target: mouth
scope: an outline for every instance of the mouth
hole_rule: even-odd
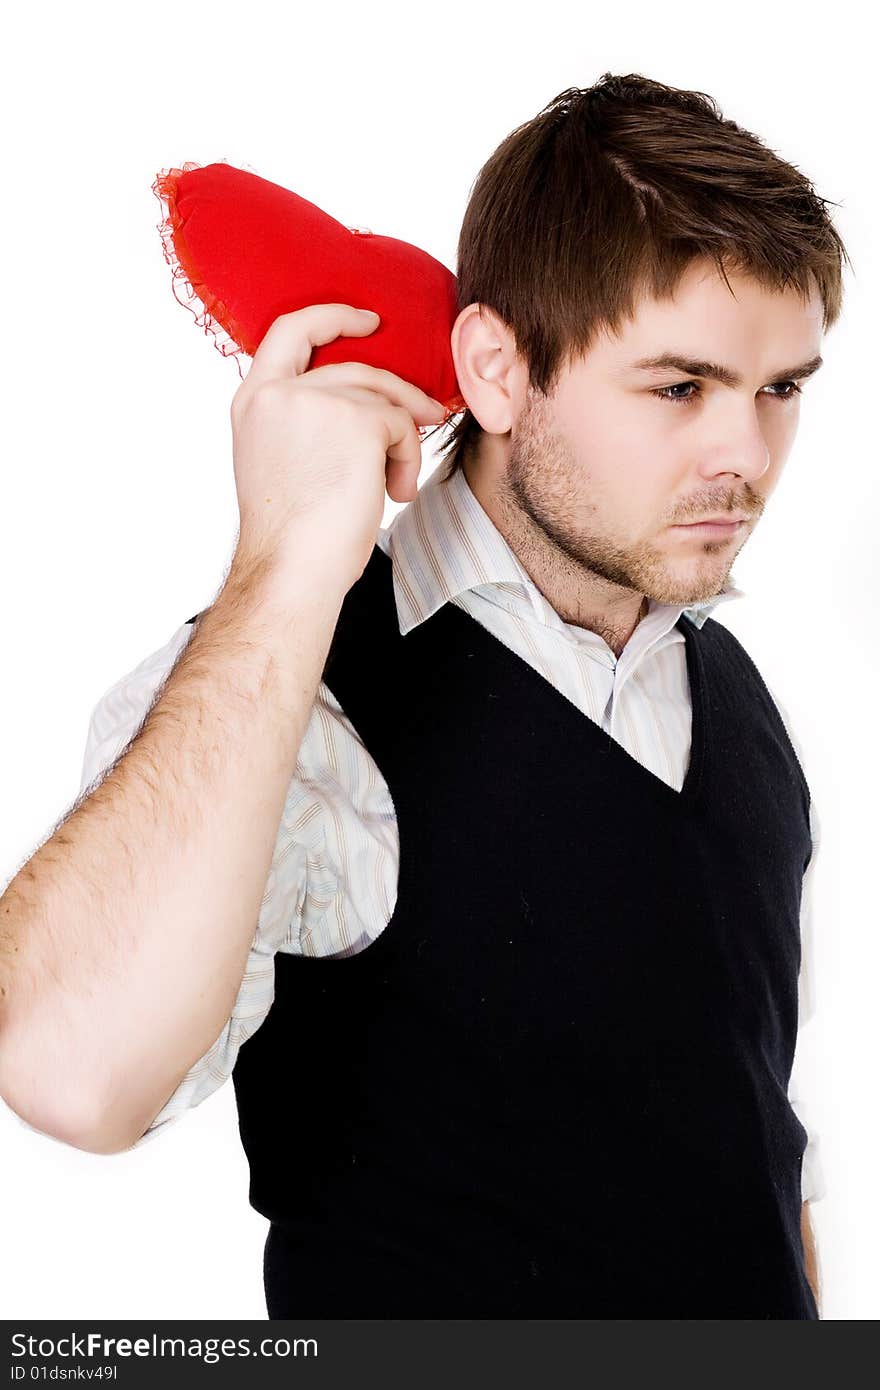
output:
[[[710,522],[702,522],[683,525],[677,525],[670,527],[671,530],[685,536],[712,538],[730,538],[739,533],[746,525],[745,521],[739,520],[734,520],[728,523]]]

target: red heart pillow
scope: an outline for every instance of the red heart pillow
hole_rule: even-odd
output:
[[[365,338],[340,337],[313,350],[309,366],[357,360],[392,371],[444,404],[450,413],[463,409],[450,347],[450,333],[458,313],[456,277],[429,253],[407,242],[344,225],[293,191],[222,161],[203,166],[188,161],[180,168],[161,170],[151,188],[168,211],[159,227],[166,261],[172,266],[174,295],[196,315],[197,324],[215,335],[215,345],[223,355],[254,354],[269,326],[279,315],[316,303],[338,302],[376,310],[381,320],[376,330]]]

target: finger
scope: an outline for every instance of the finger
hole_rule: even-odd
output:
[[[400,502],[410,501],[417,495],[418,479],[422,464],[421,441],[412,417],[405,408],[390,407],[385,416],[388,426],[388,442],[386,446],[386,489],[392,500]]]
[[[309,306],[278,316],[270,326],[258,347],[245,380],[253,387],[271,379],[299,375],[306,372],[314,347],[328,343],[340,336],[364,336],[378,328],[379,317],[347,304],[328,303]]]
[[[405,409],[422,424],[436,423],[447,415],[445,406],[414,384],[387,370],[357,361],[327,364],[309,372],[303,383],[319,387],[322,383],[331,382],[337,387],[368,390]]]

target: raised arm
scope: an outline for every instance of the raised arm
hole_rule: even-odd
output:
[[[53,834],[18,872],[0,899],[0,1092],[14,1111],[35,1128],[89,1151],[114,1153],[142,1135],[191,1066],[213,1046],[229,1018],[246,968],[286,795],[343,596],[285,571],[234,564],[217,601],[203,613],[135,738],[93,790],[77,803]]]

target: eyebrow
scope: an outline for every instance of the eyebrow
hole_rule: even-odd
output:
[[[631,369],[654,372],[676,370],[691,376],[716,380],[729,387],[740,387],[743,383],[743,378],[737,371],[714,362],[688,358],[672,352],[663,352],[657,355],[640,359],[630,364]],[[823,365],[822,357],[817,355],[801,365],[773,374],[773,383],[789,380],[798,380],[808,378]]]

